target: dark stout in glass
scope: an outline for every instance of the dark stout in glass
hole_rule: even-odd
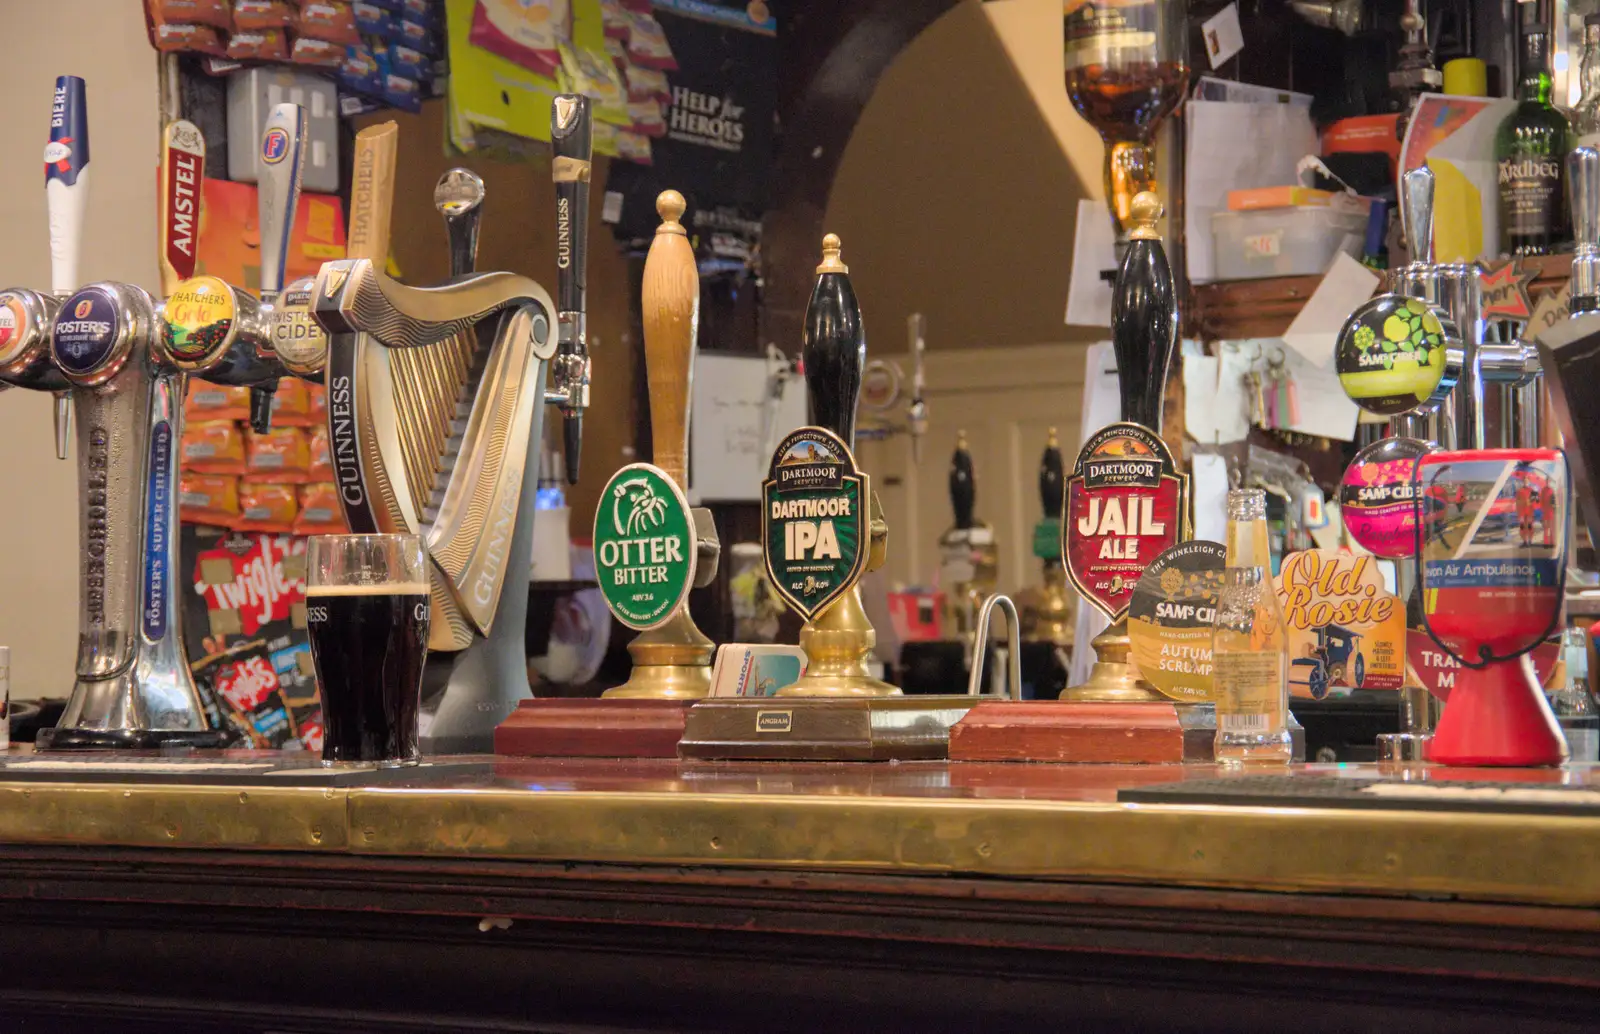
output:
[[[399,584],[308,586],[306,603],[309,639],[321,687],[324,728],[323,760],[410,763],[419,759],[418,713],[429,626],[429,597],[427,584]]]

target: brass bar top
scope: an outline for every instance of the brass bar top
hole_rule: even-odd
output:
[[[530,862],[990,877],[1348,895],[1380,895],[1530,905],[1600,906],[1600,818],[1472,812],[1117,803],[1118,788],[1218,776],[1210,765],[1152,766],[905,763],[754,763],[617,760],[474,758],[476,769],[451,775],[417,769],[373,786],[319,787],[17,781],[0,778],[0,845],[170,849],[174,854],[201,849],[462,861],[472,859]],[[1548,771],[1417,769],[1427,779],[1600,785],[1595,765]],[[1298,766],[1298,774],[1371,773],[1375,766]]]

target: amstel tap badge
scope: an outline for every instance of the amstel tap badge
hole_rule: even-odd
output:
[[[1126,615],[1135,587],[1148,563],[1184,537],[1188,476],[1177,470],[1170,452],[1160,437],[1137,423],[1111,423],[1091,436],[1079,453],[1072,477],[1066,482],[1062,534],[1062,554],[1067,574],[1077,590],[1114,623]]]
[[[786,437],[775,451],[763,489],[763,542],[769,576],[777,594],[807,621],[841,597],[862,574],[868,555],[866,502],[870,499],[869,478],[857,468],[850,450],[837,435],[821,427],[802,427]]]

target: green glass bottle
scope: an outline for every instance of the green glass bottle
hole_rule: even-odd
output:
[[[1547,24],[1543,2],[1519,3],[1522,10],[1520,76],[1517,88],[1517,106],[1498,128],[1495,141],[1498,171],[1499,251],[1508,255],[1543,255],[1559,249],[1570,241],[1565,185],[1564,158],[1570,148],[1571,126],[1567,117],[1551,103],[1552,85]]]

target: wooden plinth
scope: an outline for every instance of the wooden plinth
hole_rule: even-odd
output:
[[[1185,736],[1176,707],[1170,703],[1085,703],[985,701],[975,706],[950,732],[949,756],[952,761],[1013,761],[1140,764],[1171,763],[1185,761]]]
[[[533,757],[631,757],[676,758],[679,738],[683,735],[687,712],[694,701],[666,699],[589,699],[538,698],[521,701],[517,709],[495,730],[494,745],[497,755]]]

